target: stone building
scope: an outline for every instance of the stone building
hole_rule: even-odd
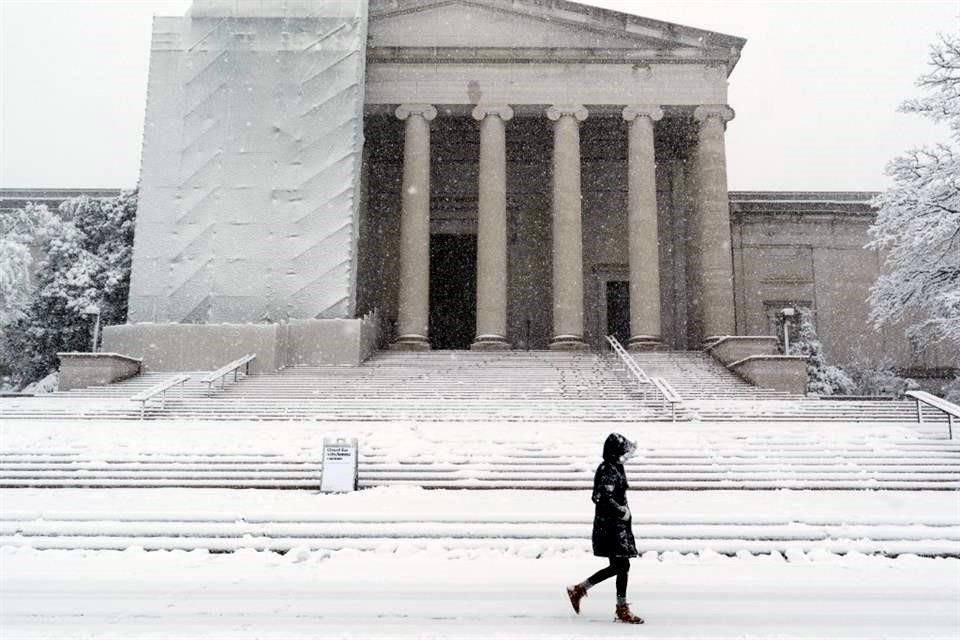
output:
[[[692,349],[718,336],[770,334],[773,314],[787,304],[811,306],[832,361],[889,354],[899,365],[929,368],[955,366],[956,347],[948,344],[919,353],[894,329],[878,335],[867,327],[865,293],[879,271],[880,256],[863,248],[871,216],[868,193],[727,193],[724,138],[735,112],[727,103],[727,85],[745,43],[741,38],[558,0],[195,0],[188,16],[155,20],[130,304],[130,325],[107,329],[105,345],[147,358],[147,367],[176,368],[226,361],[245,339],[275,352],[270,364],[361,358],[373,341],[405,349],[581,349],[599,346],[607,333],[619,334],[634,348]],[[343,355],[344,336],[359,336],[356,355]]]
[[[75,197],[104,198],[115,197],[121,194],[121,189],[72,189],[66,188],[32,189],[0,188],[0,216],[7,213],[23,208],[29,203],[47,206],[51,211],[55,211],[64,201]]]

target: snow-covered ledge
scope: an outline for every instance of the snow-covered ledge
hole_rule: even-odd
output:
[[[101,352],[62,352],[57,354],[60,361],[60,368],[59,389],[62,391],[106,384],[130,378],[140,373],[142,364],[140,359],[117,353]]]
[[[380,341],[380,315],[372,311],[362,318],[342,319],[308,319],[284,321],[280,323],[236,324],[139,323],[107,326],[103,332],[103,344],[105,348],[132,354],[143,359],[143,371],[212,371],[248,353],[257,353],[255,372],[274,371],[290,365],[359,365],[375,351]]]
[[[724,336],[706,348],[706,352],[728,367],[733,363],[744,359],[750,356],[759,356],[774,355],[778,354],[777,338],[773,336]]]
[[[799,394],[805,394],[807,382],[807,358],[803,356],[763,355],[752,355],[728,364],[729,369],[744,379],[758,387]]]

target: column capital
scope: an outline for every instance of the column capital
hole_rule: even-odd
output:
[[[477,105],[472,112],[472,117],[476,120],[481,121],[488,116],[496,116],[504,121],[508,121],[512,119],[514,115],[513,109],[508,105]]]
[[[408,103],[399,105],[395,112],[396,117],[401,120],[405,120],[412,115],[421,115],[426,121],[431,121],[437,117],[437,110],[433,105],[427,104]]]
[[[622,115],[623,119],[629,122],[641,117],[646,117],[652,122],[658,121],[663,118],[664,113],[662,109],[659,105],[629,105],[623,108]]]
[[[716,105],[701,105],[695,108],[693,116],[695,121],[702,123],[706,123],[710,118],[716,118],[722,125],[734,118],[735,114],[734,110],[727,105],[718,104]]]
[[[564,116],[572,116],[579,122],[583,121],[588,117],[589,113],[587,109],[582,105],[554,105],[546,108],[546,114],[549,119],[553,121],[557,121]]]

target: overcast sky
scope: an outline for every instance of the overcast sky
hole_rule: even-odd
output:
[[[748,42],[730,79],[729,103],[738,113],[727,129],[729,188],[737,190],[875,190],[889,184],[882,170],[891,157],[910,147],[946,139],[946,130],[895,110],[905,98],[919,95],[913,83],[926,66],[929,46],[939,32],[960,30],[960,2],[911,0],[814,2],[591,0],[591,4],[747,38]],[[183,15],[190,0],[0,0],[0,187],[132,187],[139,172],[152,15]]]

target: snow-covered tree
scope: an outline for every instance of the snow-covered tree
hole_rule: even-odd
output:
[[[844,395],[852,393],[855,387],[853,380],[839,367],[827,364],[823,350],[823,346],[817,335],[815,328],[813,310],[799,306],[795,320],[797,324],[795,337],[790,340],[789,355],[805,356],[807,360],[807,393],[821,395]],[[782,334],[782,330],[777,332]]]
[[[947,339],[960,340],[960,35],[947,35],[931,47],[930,71],[919,78],[918,85],[929,93],[925,97],[905,102],[900,111],[920,115],[948,125],[950,141],[928,148],[914,149],[892,161],[886,172],[894,179],[894,186],[874,200],[879,213],[870,231],[873,240],[867,246],[885,251],[884,272],[870,290],[871,319],[877,327],[911,318],[916,320],[907,328],[907,335],[921,344]]]
[[[0,236],[0,327],[8,325],[22,315],[30,297],[31,286],[30,277],[30,267],[32,259],[29,247],[19,239],[11,236]]]
[[[43,232],[55,219],[45,205],[28,204],[25,208],[5,213],[0,220],[0,327],[7,326],[23,315],[32,295],[31,269],[33,262],[32,247],[36,247]]]
[[[128,192],[114,198],[74,198],[63,203],[56,214],[49,214],[44,207],[29,207],[13,214],[13,220],[40,256],[36,269],[30,301],[22,311],[2,327],[4,339],[0,347],[0,358],[12,374],[13,384],[20,386],[43,377],[56,368],[56,353],[60,351],[84,351],[90,348],[92,318],[82,313],[90,305],[99,305],[103,324],[123,323],[126,317],[134,221],[137,198],[136,192]]]

